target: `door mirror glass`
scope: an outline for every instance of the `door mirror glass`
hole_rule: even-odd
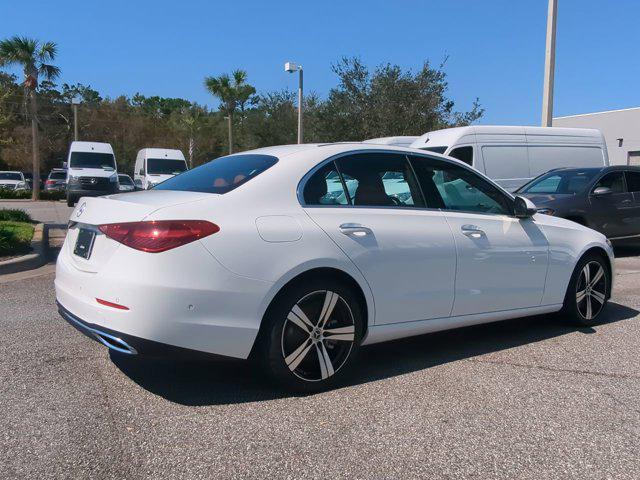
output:
[[[62,168],[66,169],[67,167],[68,169],[68,162],[64,161],[62,165]]]
[[[613,193],[612,189],[608,187],[601,186],[594,189],[592,194],[595,196],[602,196],[609,195]]]
[[[516,217],[521,218],[528,218],[534,215],[537,211],[535,204],[530,200],[524,197],[516,196],[514,202],[514,212]]]

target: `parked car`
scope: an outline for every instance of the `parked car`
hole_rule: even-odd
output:
[[[440,130],[427,133],[412,143],[411,147],[444,154],[460,160],[482,172],[507,190],[514,191],[535,177],[553,168],[566,167],[600,167],[609,165],[607,148],[602,132],[593,129],[544,127],[504,126],[468,126]]]
[[[135,189],[134,183],[130,176],[126,174],[118,174],[119,184],[119,191],[121,192],[134,191]]]
[[[74,210],[66,239],[57,260],[55,285],[60,314],[70,323],[108,348],[126,354],[149,354],[174,347],[239,358],[255,357],[274,378],[294,389],[309,391],[330,387],[348,371],[362,345],[487,322],[560,311],[580,325],[594,325],[609,299],[614,271],[612,247],[602,234],[568,220],[540,214],[529,199],[513,196],[480,173],[457,160],[411,149],[360,143],[269,147],[219,158],[166,181],[151,190],[86,199]]]
[[[538,177],[519,189],[517,193],[530,199],[535,203],[541,213],[569,219],[599,231],[612,240],[640,237],[640,167],[626,166],[610,166],[601,168],[563,169],[555,169]]]
[[[68,156],[67,166],[67,206],[74,206],[80,197],[87,196],[99,196],[119,192],[116,160],[111,145],[107,143],[74,141],[71,145]]]
[[[15,191],[24,191],[27,189],[27,185],[26,180],[22,172],[16,171],[0,171],[0,189]]]
[[[137,187],[143,189],[149,189],[170,178],[187,170],[188,169],[184,154],[179,150],[155,148],[142,148],[137,155],[134,170],[134,180]]]
[[[45,191],[66,191],[66,183],[67,173],[66,169],[56,169],[54,168],[49,174],[45,182],[44,187]]]

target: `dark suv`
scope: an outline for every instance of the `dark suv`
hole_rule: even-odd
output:
[[[569,219],[594,229],[614,240],[640,236],[640,167],[626,166],[610,166],[594,168],[565,168],[552,170],[535,178],[517,190],[517,194],[528,198],[536,204],[539,212]]]

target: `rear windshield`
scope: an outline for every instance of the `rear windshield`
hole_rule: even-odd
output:
[[[129,176],[125,175],[120,175],[118,176],[119,182],[120,184],[129,185],[133,185],[133,182]]]
[[[172,190],[224,194],[247,182],[277,163],[278,159],[272,156],[255,154],[237,154],[218,158],[198,167],[171,178],[154,187],[154,190]]]
[[[430,151],[435,153],[444,154],[448,147],[446,146],[435,146],[433,147],[426,147],[421,149],[423,150]]]
[[[15,180],[22,181],[22,177],[21,177],[20,173],[14,172],[0,172],[0,180]]]
[[[108,153],[86,152],[72,152],[69,165],[72,168],[99,168],[115,170],[115,160],[113,154]]]
[[[590,184],[592,180],[602,169],[598,169],[592,168],[591,169],[559,170],[549,172],[540,176],[521,188],[517,193],[542,194],[578,194],[585,190]]]
[[[147,161],[147,173],[149,174],[176,175],[187,170],[187,166],[185,160],[148,158]]]
[[[66,177],[66,172],[60,171],[56,171],[58,172],[51,172],[49,175],[49,179],[58,180],[65,179]]]

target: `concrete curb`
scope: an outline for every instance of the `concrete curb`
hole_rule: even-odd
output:
[[[25,271],[41,267],[46,263],[46,249],[48,244],[47,233],[42,222],[35,225],[33,237],[31,243],[32,253],[8,260],[0,262],[0,275]]]

